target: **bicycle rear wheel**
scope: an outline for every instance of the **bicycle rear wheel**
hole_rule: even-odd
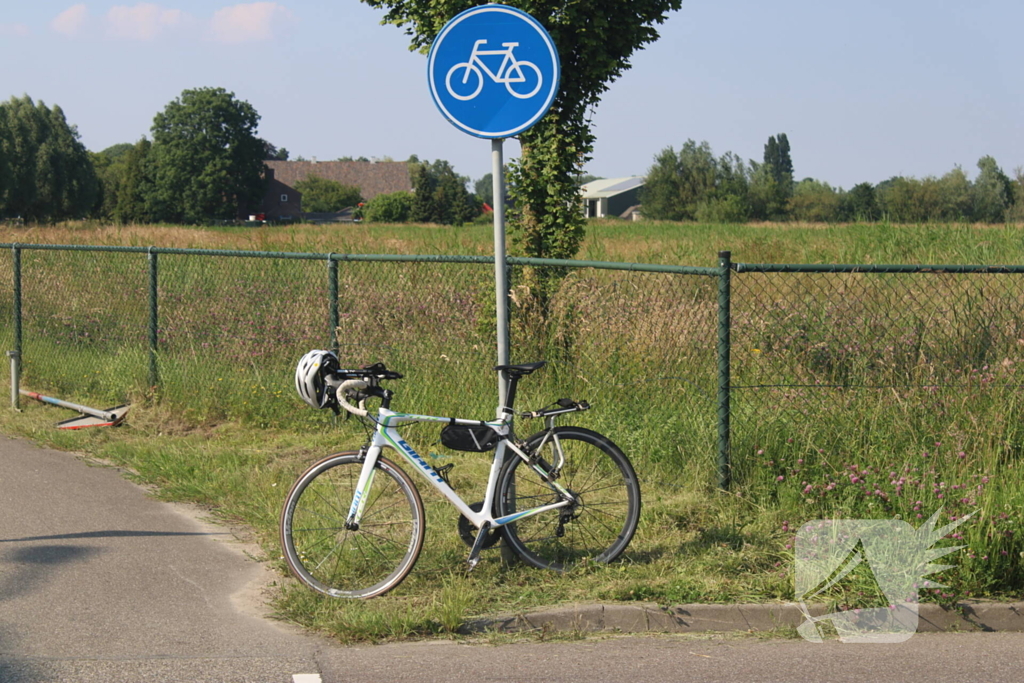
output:
[[[537,455],[537,466],[549,474],[559,461],[557,450],[560,446],[565,460],[556,480],[580,501],[572,506],[523,518],[504,527],[505,540],[525,562],[536,567],[563,571],[582,561],[606,563],[616,559],[625,549],[635,533],[640,513],[640,490],[634,471],[628,459],[616,445],[604,436],[584,428],[563,426],[555,428],[545,442],[546,431],[535,434],[527,440],[526,452]],[[504,465],[499,482],[499,516],[505,516],[562,500],[562,496],[546,483],[534,469],[521,458],[512,453]]]
[[[286,500],[280,523],[281,541],[285,559],[292,572],[307,586],[326,595],[342,598],[368,598],[380,595],[394,588],[405,578],[416,562],[423,543],[425,526],[424,508],[418,492],[407,474],[386,458],[379,456],[367,494],[363,513],[358,530],[345,529],[345,524],[363,464],[357,452],[334,454],[314,464],[296,481]]]

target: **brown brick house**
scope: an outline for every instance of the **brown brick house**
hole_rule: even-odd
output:
[[[263,202],[264,212],[268,219],[291,218],[302,218],[301,195],[293,186],[298,182],[312,175],[359,188],[363,199],[367,201],[378,195],[401,191],[413,191],[407,162],[376,162],[342,161],[323,162],[311,161],[281,161],[269,160],[264,162],[267,168],[268,189]]]
[[[275,170],[268,167],[266,171],[267,189],[261,204],[261,212],[267,220],[288,220],[300,218],[302,214],[301,203],[301,192],[277,179]]]

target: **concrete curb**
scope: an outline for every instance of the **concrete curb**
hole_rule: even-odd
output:
[[[796,628],[804,621],[803,614],[797,603],[761,604],[690,604],[664,608],[652,603],[632,604],[580,604],[529,613],[478,619],[465,623],[459,631],[466,634],[494,631],[510,633],[534,631],[557,632],[679,633],[768,631],[783,627]],[[1024,631],[1024,602],[1008,603],[965,601],[950,609],[928,603],[919,605],[918,632],[953,631]],[[814,617],[825,613],[824,605],[812,605],[808,609]]]

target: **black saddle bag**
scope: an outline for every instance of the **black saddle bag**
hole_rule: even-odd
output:
[[[447,448],[458,451],[483,452],[493,450],[497,445],[499,438],[498,434],[490,428],[459,425],[446,425],[441,432],[441,443]]]

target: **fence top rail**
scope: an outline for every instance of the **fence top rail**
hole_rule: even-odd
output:
[[[0,243],[0,249],[102,252],[259,258],[353,262],[458,263],[494,264],[494,256],[446,255],[350,254],[340,253],[279,252],[131,246],[15,243]],[[1024,265],[904,265],[882,264],[785,264],[732,262],[729,267],[737,273],[959,273],[1024,274]],[[576,260],[506,257],[509,265],[540,267],[582,268],[705,276],[714,277],[722,274],[721,268]]]
[[[0,243],[0,249],[126,253],[285,259],[302,260],[326,260],[344,262],[414,262],[494,264],[494,256],[444,255],[413,255],[280,252],[152,247],[139,247],[104,245],[70,245],[23,243]],[[586,268],[693,275],[718,276],[721,271],[717,268],[572,260],[509,257],[506,262],[511,265],[542,267]]]
[[[1024,273],[1024,265],[896,265],[874,264],[766,264],[732,263],[732,268],[738,273],[891,273],[938,273],[967,274],[971,273],[1014,274]]]
[[[718,276],[722,273],[720,268],[647,264],[622,263],[593,261],[533,258],[517,257],[507,257],[507,262],[511,265],[542,267],[565,267],[622,270],[641,272],[652,272],[691,275]],[[494,258],[488,257],[492,263]]]

